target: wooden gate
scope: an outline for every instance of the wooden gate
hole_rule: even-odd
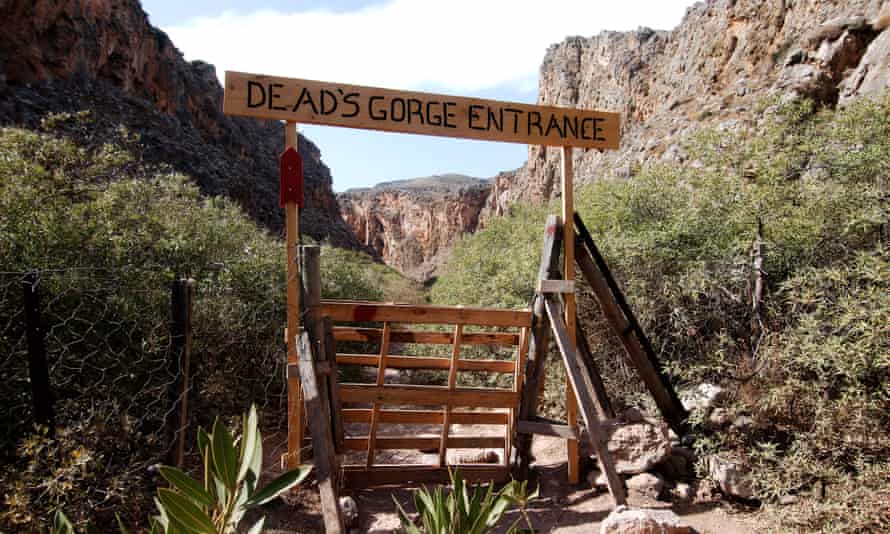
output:
[[[478,481],[506,481],[509,477],[514,423],[518,414],[522,377],[532,316],[530,311],[411,305],[342,301],[322,301],[320,313],[334,322],[333,335],[337,346],[336,363],[341,375],[356,381],[337,384],[344,432],[342,464],[345,485],[355,487],[414,482],[447,482],[449,467],[459,467],[467,479]],[[483,376],[495,386],[471,387],[466,382],[478,383]],[[374,370],[361,381],[361,369]],[[435,354],[437,348],[446,354]],[[402,450],[396,457],[392,451]]]

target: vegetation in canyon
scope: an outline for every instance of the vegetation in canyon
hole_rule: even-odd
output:
[[[704,382],[722,384],[731,395],[721,404],[738,422],[727,429],[701,417],[693,421],[702,458],[718,451],[749,464],[757,496],[769,504],[788,495],[810,496],[779,512],[767,506],[767,514],[779,529],[857,531],[890,527],[888,472],[890,465],[890,264],[888,257],[890,210],[890,91],[878,100],[863,100],[840,110],[816,109],[811,102],[763,102],[754,122],[705,131],[687,143],[687,163],[645,165],[628,181],[598,181],[576,192],[576,204],[674,380],[688,388]],[[531,302],[545,217],[556,206],[517,206],[509,216],[493,220],[487,228],[460,241],[430,294],[434,302],[519,307]],[[622,349],[601,318],[588,288],[581,288],[582,329],[587,333],[613,399],[652,410],[635,375],[621,359]],[[553,371],[544,397],[551,415],[564,413],[562,373]]]

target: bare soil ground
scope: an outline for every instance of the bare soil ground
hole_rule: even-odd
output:
[[[541,533],[597,533],[601,521],[612,511],[613,504],[610,495],[590,488],[586,480],[575,486],[567,484],[564,442],[556,438],[536,437],[533,448],[536,461],[533,465],[541,490],[541,497],[531,506],[530,515],[535,529]],[[755,519],[751,512],[716,499],[699,499],[687,504],[658,501],[632,495],[630,501],[631,506],[671,509],[701,534],[744,534],[756,532]],[[313,482],[264,507],[267,532],[282,534],[323,532],[317,488]],[[354,532],[387,533],[398,531],[399,525],[392,498],[396,499],[410,512],[414,512],[411,494],[412,487],[386,487],[351,491],[360,511],[359,524]],[[265,441],[267,475],[271,478],[279,472],[279,459],[285,448],[282,435],[268,437]],[[512,511],[503,522],[507,526],[518,517]]]

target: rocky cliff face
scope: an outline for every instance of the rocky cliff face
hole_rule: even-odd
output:
[[[621,112],[623,121],[621,149],[616,151],[575,150],[576,184],[598,179],[628,179],[642,162],[662,160],[685,160],[681,140],[704,126],[732,127],[733,121],[752,116],[755,103],[773,92],[788,98],[807,96],[829,105],[841,105],[860,96],[877,94],[890,84],[890,2],[878,0],[710,0],[690,6],[680,26],[668,32],[642,28],[632,32],[604,32],[592,37],[571,37],[547,50],[540,70],[538,103]],[[362,241],[374,247],[387,263],[418,278],[428,273],[457,236],[483,226],[489,217],[502,215],[516,201],[542,203],[559,195],[559,150],[532,145],[526,165],[517,170],[502,173],[490,180],[487,191],[475,188],[469,196],[453,195],[447,201],[394,191],[341,196],[342,214]]]
[[[633,32],[603,32],[591,38],[571,37],[547,50],[540,72],[538,103],[617,111],[623,115],[622,149],[609,152],[575,150],[576,181],[630,177],[635,166],[648,160],[684,160],[680,140],[704,125],[720,124],[731,127],[733,120],[751,115],[754,102],[775,91],[787,98],[804,95],[829,105],[843,104],[856,97],[876,94],[890,85],[890,2],[875,0],[709,0],[690,7],[680,25],[672,31],[655,31],[643,28]],[[520,200],[542,202],[559,194],[559,151],[533,145],[526,165],[501,187],[500,204]]]
[[[213,66],[202,62],[187,62],[163,32],[151,26],[138,0],[0,0],[0,122],[35,126],[46,112],[91,110],[100,129],[121,124],[142,136],[143,158],[150,162],[167,164],[193,177],[205,193],[227,195],[241,204],[253,217],[274,231],[283,227],[283,214],[278,205],[278,157],[283,145],[283,128],[279,123],[229,117],[221,114],[222,89]],[[331,187],[331,176],[314,144],[300,136],[299,149],[304,159],[307,208],[301,212],[301,229],[316,238],[327,238],[340,246],[359,246],[341,219]]]
[[[454,241],[462,235],[476,230],[492,189],[488,181],[457,175],[444,175],[381,184],[369,189],[350,190],[338,196],[342,216],[362,244],[371,248],[384,262],[418,281],[426,281],[446,257]]]

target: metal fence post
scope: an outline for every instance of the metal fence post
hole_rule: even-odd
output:
[[[54,435],[55,420],[53,406],[53,400],[49,380],[44,336],[45,332],[41,320],[41,313],[39,301],[40,275],[35,271],[26,274],[22,280],[22,286],[24,297],[24,301],[29,368],[29,373],[34,411],[34,416],[37,423],[47,426],[51,437]]]
[[[173,282],[171,294],[171,346],[169,368],[174,378],[170,388],[171,414],[179,413],[178,419],[172,414],[167,423],[168,447],[168,463],[181,467],[184,462],[184,452],[187,423],[191,341],[192,329],[192,303],[194,281],[190,279],[178,279]]]

